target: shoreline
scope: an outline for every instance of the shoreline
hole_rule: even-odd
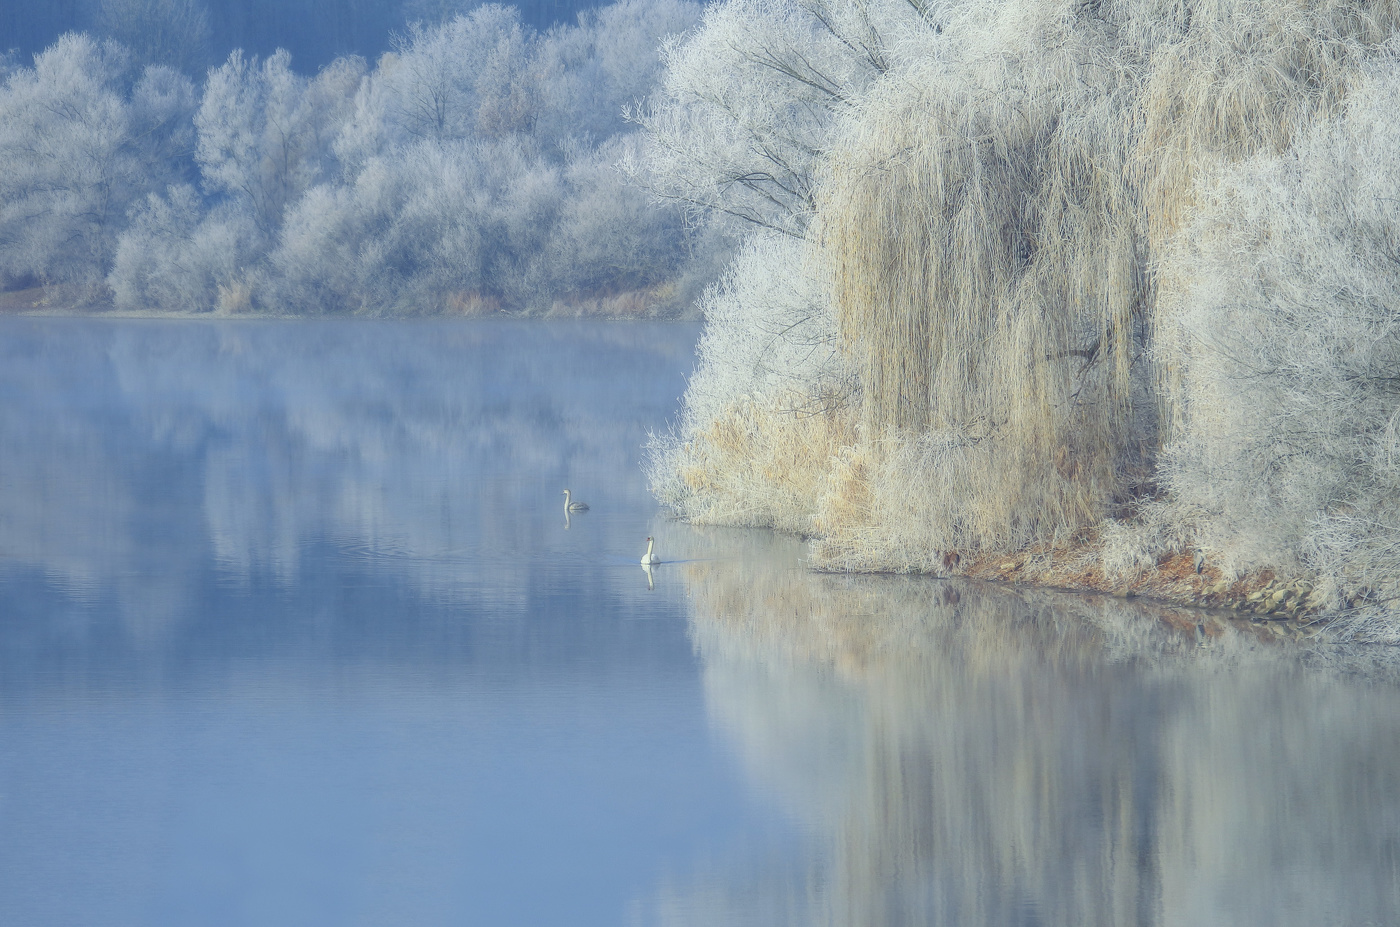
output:
[[[1175,606],[1208,609],[1236,626],[1247,625],[1272,637],[1302,639],[1318,636],[1331,621],[1308,600],[1314,587],[1305,581],[1286,579],[1265,568],[1232,580],[1207,563],[1197,573],[1192,555],[1182,551],[1162,557],[1154,568],[1143,570],[1133,577],[1114,580],[1106,576],[1101,566],[1084,563],[1090,548],[1068,548],[1044,552],[1021,552],[1011,555],[988,555],[971,560],[960,574],[980,579],[1124,598],[1143,598]]]
[[[964,557],[955,553],[945,556],[943,570],[923,571],[919,575],[948,578],[955,577],[1009,585],[1123,599],[1140,599],[1172,607],[1203,610],[1239,631],[1252,632],[1262,640],[1307,640],[1319,638],[1338,615],[1323,611],[1313,597],[1314,586],[1305,580],[1284,578],[1269,569],[1256,570],[1234,579],[1227,578],[1219,568],[1207,562],[1197,570],[1195,557],[1185,550],[1161,556],[1155,565],[1128,576],[1110,577],[1103,568],[1097,530],[1087,529],[1075,542],[1011,552],[987,553]],[[879,574],[900,572],[874,569],[846,571],[816,567],[823,572]],[[1221,628],[1198,622],[1205,637],[1219,636]],[[1179,623],[1164,615],[1162,619],[1176,627]],[[1198,630],[1182,625],[1178,630]]]

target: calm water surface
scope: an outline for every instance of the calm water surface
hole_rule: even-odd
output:
[[[0,925],[1064,925],[1388,925],[1400,922],[1400,686],[1387,653],[1280,647],[1214,617],[1116,601],[914,578],[825,576],[803,569],[799,544],[761,532],[697,529],[664,519],[638,468],[644,438],[676,414],[698,330],[661,324],[126,322],[9,319],[0,324]],[[636,562],[651,534],[666,561],[648,574]],[[563,487],[593,507],[565,521]]]

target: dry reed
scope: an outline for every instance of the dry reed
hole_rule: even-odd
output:
[[[1024,17],[1030,5],[1012,5],[978,31],[969,24],[956,49],[910,68],[875,93],[835,148],[817,221],[828,262],[842,343],[860,374],[867,434],[880,461],[874,491],[883,510],[920,549],[1019,546],[1098,520],[1124,487],[1123,475],[1140,443],[1133,427],[1152,424],[1134,413],[1133,364],[1139,352],[1145,294],[1138,203],[1127,169],[1132,137],[1133,77],[1119,58],[1111,29],[1073,16]],[[828,559],[841,567],[889,554],[868,548],[871,534],[835,526]]]

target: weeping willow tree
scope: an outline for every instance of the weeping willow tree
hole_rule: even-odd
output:
[[[918,561],[950,549],[1018,546],[1097,519],[1126,488],[1150,423],[1134,401],[1134,362],[1141,350],[1146,289],[1137,197],[1129,175],[1135,82],[1112,24],[1044,5],[1001,8],[998,18],[933,60],[919,62],[883,84],[835,148],[819,219],[841,339],[861,378],[865,439],[881,446],[868,526],[832,525],[823,554],[849,566],[890,559],[888,522],[899,524],[896,546]]]
[[[869,95],[833,145],[816,224],[826,254],[841,342],[860,376],[867,454],[834,491],[819,553],[831,566],[928,568],[950,549],[1001,549],[1054,540],[1114,513],[1118,505],[1153,488],[1155,450],[1181,429],[1186,387],[1180,379],[1183,327],[1175,322],[1179,301],[1157,297],[1180,287],[1191,266],[1160,262],[1210,178],[1252,155],[1285,151],[1300,131],[1336,110],[1362,63],[1397,26],[1395,3],[1277,2],[1119,3],[1017,2],[969,5],[950,18],[942,46],[894,71]]]

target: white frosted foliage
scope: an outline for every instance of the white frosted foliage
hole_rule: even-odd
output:
[[[837,348],[835,327],[821,275],[808,267],[808,248],[803,242],[773,233],[751,235],[721,282],[708,290],[700,302],[708,325],[698,348],[699,362],[687,392],[687,427],[696,428],[714,419],[737,398],[756,401],[804,403],[841,383],[843,366]]]
[[[86,35],[68,34],[35,58],[32,68],[15,68],[0,86],[0,285],[10,282],[72,282],[95,287],[107,270],[128,206],[152,189],[161,189],[181,168],[172,161],[181,147],[176,124],[188,119],[193,93],[188,81],[165,68],[151,68],[141,75],[132,74],[128,56],[120,46],[96,41]]]
[[[796,234],[804,230],[814,208],[816,173],[833,124],[889,65],[893,46],[906,31],[924,28],[923,21],[907,3],[884,0],[833,3],[826,0],[732,0],[707,6],[703,24],[665,49],[666,74],[660,89],[636,117],[646,130],[649,142],[647,173],[641,176],[660,196],[759,226]]]
[[[700,299],[707,325],[698,349],[698,365],[686,392],[684,414],[675,433],[655,436],[650,449],[649,476],[655,492],[678,512],[703,521],[776,526],[804,534],[810,534],[821,488],[816,484],[832,450],[827,415],[852,403],[852,383],[837,347],[836,330],[822,276],[810,266],[811,250],[803,241],[775,232],[760,232],[749,237],[724,277]]]
[[[1162,354],[1181,374],[1182,435],[1165,454],[1163,473],[1183,515],[1199,521],[1202,544],[1227,556],[1237,567],[1298,566],[1321,573],[1365,611],[1395,613],[1400,587],[1400,241],[1400,60],[1392,51],[1368,66],[1336,118],[1314,128],[1283,155],[1258,157],[1227,171],[1207,187],[1194,220],[1176,240],[1166,269],[1187,283],[1167,299]]]
[[[262,59],[236,52],[209,73],[197,108],[187,101],[183,122],[167,118],[176,96],[163,69],[150,69],[136,93],[131,124],[141,137],[118,142],[149,161],[174,158],[179,142],[194,153],[196,172],[165,171],[138,192],[127,226],[114,222],[108,235],[122,240],[111,268],[89,259],[87,274],[105,273],[116,305],[125,310],[258,311],[301,313],[417,314],[513,311],[639,315],[680,312],[715,274],[730,242],[707,229],[688,229],[677,209],[659,206],[645,190],[626,182],[627,166],[638,163],[638,130],[624,119],[624,107],[650,92],[658,79],[663,38],[694,24],[700,8],[687,0],[622,0],[541,35],[523,24],[515,8],[489,3],[435,25],[413,24],[373,66],[354,56],[337,59],[312,77],[297,72],[285,50]],[[163,140],[148,157],[151,138]]]

